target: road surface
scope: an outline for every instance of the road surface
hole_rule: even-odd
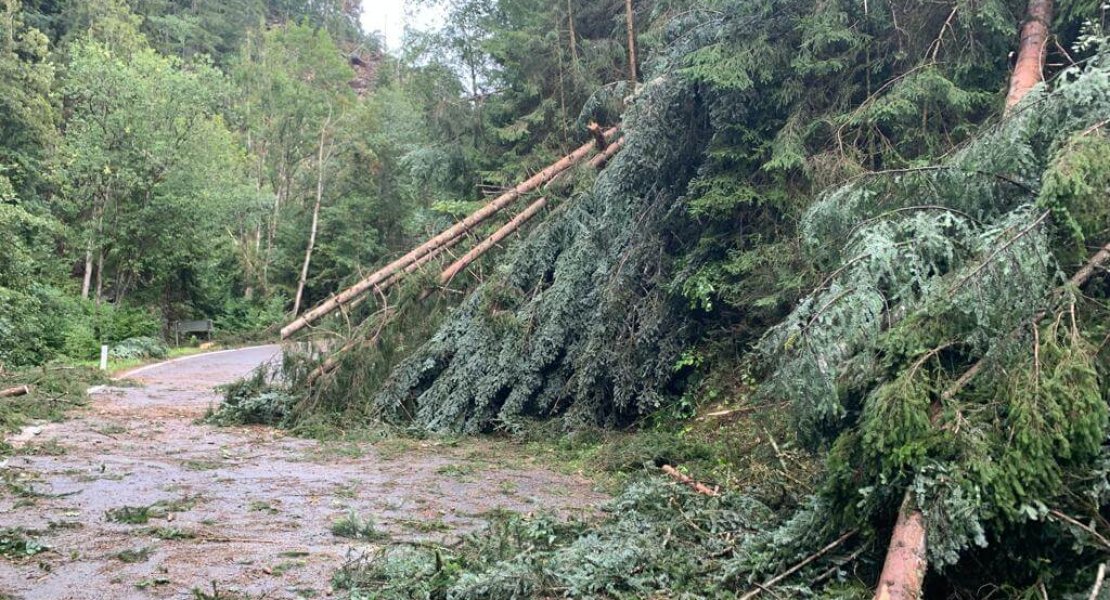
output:
[[[376,443],[325,443],[291,437],[268,427],[217,428],[197,422],[218,399],[213,386],[235,380],[280,353],[276,345],[189,357],[132,372],[124,383],[94,393],[87,408],[79,409],[65,422],[45,425],[0,467],[0,528],[20,528],[49,549],[25,559],[0,558],[0,598],[65,599],[191,598],[194,589],[272,598],[328,597],[332,572],[348,555],[370,551],[388,541],[358,541],[332,535],[331,524],[351,512],[375,522],[391,539],[445,540],[480,527],[489,511],[587,510],[603,499],[584,478],[558,474],[535,464],[511,444],[478,439],[455,444],[387,438]]]

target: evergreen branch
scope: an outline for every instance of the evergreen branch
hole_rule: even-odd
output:
[[[976,269],[962,278],[948,290],[949,299],[970,280],[976,276],[992,263],[995,257],[1007,250],[1014,244],[1039,226],[1049,215],[1051,211],[1046,211],[1031,224],[989,255]]]
[[[750,600],[769,588],[777,584],[834,549],[855,535],[858,530],[854,529],[843,534],[837,539],[816,552],[805,558],[779,575],[768,580],[762,584],[756,584],[756,589],[749,591],[738,600]]]

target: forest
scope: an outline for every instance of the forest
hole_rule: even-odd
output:
[[[265,425],[312,438],[492,439],[604,478],[613,497],[595,515],[505,514],[452,544],[388,544],[336,569],[330,585],[350,599],[589,598],[1110,598],[1110,284],[1110,5],[1090,0],[409,0],[408,7],[443,16],[435,27],[408,30],[398,47],[360,24],[376,3],[344,0],[0,0],[0,375],[39,372],[94,360],[104,344],[119,354],[165,355],[178,321],[210,319],[224,345],[283,342],[284,359],[230,385],[206,421],[224,427]]]

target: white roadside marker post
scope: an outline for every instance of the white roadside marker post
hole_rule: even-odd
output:
[[[109,345],[102,345],[100,355],[100,369],[103,371],[107,371],[108,367],[108,361]]]

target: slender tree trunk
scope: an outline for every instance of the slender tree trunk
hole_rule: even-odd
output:
[[[90,239],[87,244],[85,256],[84,276],[83,277],[82,290],[81,294],[83,299],[88,299],[89,297],[92,279],[92,272],[94,267],[93,262],[93,241]]]
[[[490,249],[506,238],[546,207],[548,200],[544,198],[540,198],[533,203],[490,236],[477,245],[443,271],[440,276],[440,284],[444,285],[448,283],[463,270]]]
[[[1008,113],[1038,83],[1043,81],[1043,71],[1047,45],[1050,34],[1049,28],[1052,18],[1053,7],[1052,0],[1028,0],[1026,18],[1021,28],[1018,53],[1006,100],[1005,109]]]
[[[327,132],[331,119],[330,113],[322,128],[318,156],[317,187],[309,238],[296,294],[293,312],[294,318],[299,314],[310,265],[318,230],[319,214],[321,206],[323,193],[326,162],[325,150],[327,143]]]
[[[444,246],[529,192],[536,189],[581,161],[594,151],[595,144],[592,140],[567,156],[538,173],[508,192],[500,196],[466,218],[391,263],[368,276],[349,288],[321,303],[280,330],[282,339],[288,338],[296,332],[350,302],[381,283],[398,271],[403,269],[424,256]],[[615,135],[615,127],[606,134]]]
[[[632,0],[625,0],[629,61],[629,67],[630,81],[634,86],[638,81],[638,73],[636,45],[636,36]]]
[[[577,70],[579,59],[577,45],[577,39],[574,14],[573,9],[573,0],[567,0],[567,16],[569,28],[569,47],[571,52],[572,64]]]
[[[98,251],[96,270],[96,291],[95,300],[97,305],[100,305],[103,295],[103,283],[104,279],[103,275],[104,263],[104,253],[103,246],[101,246]]]

